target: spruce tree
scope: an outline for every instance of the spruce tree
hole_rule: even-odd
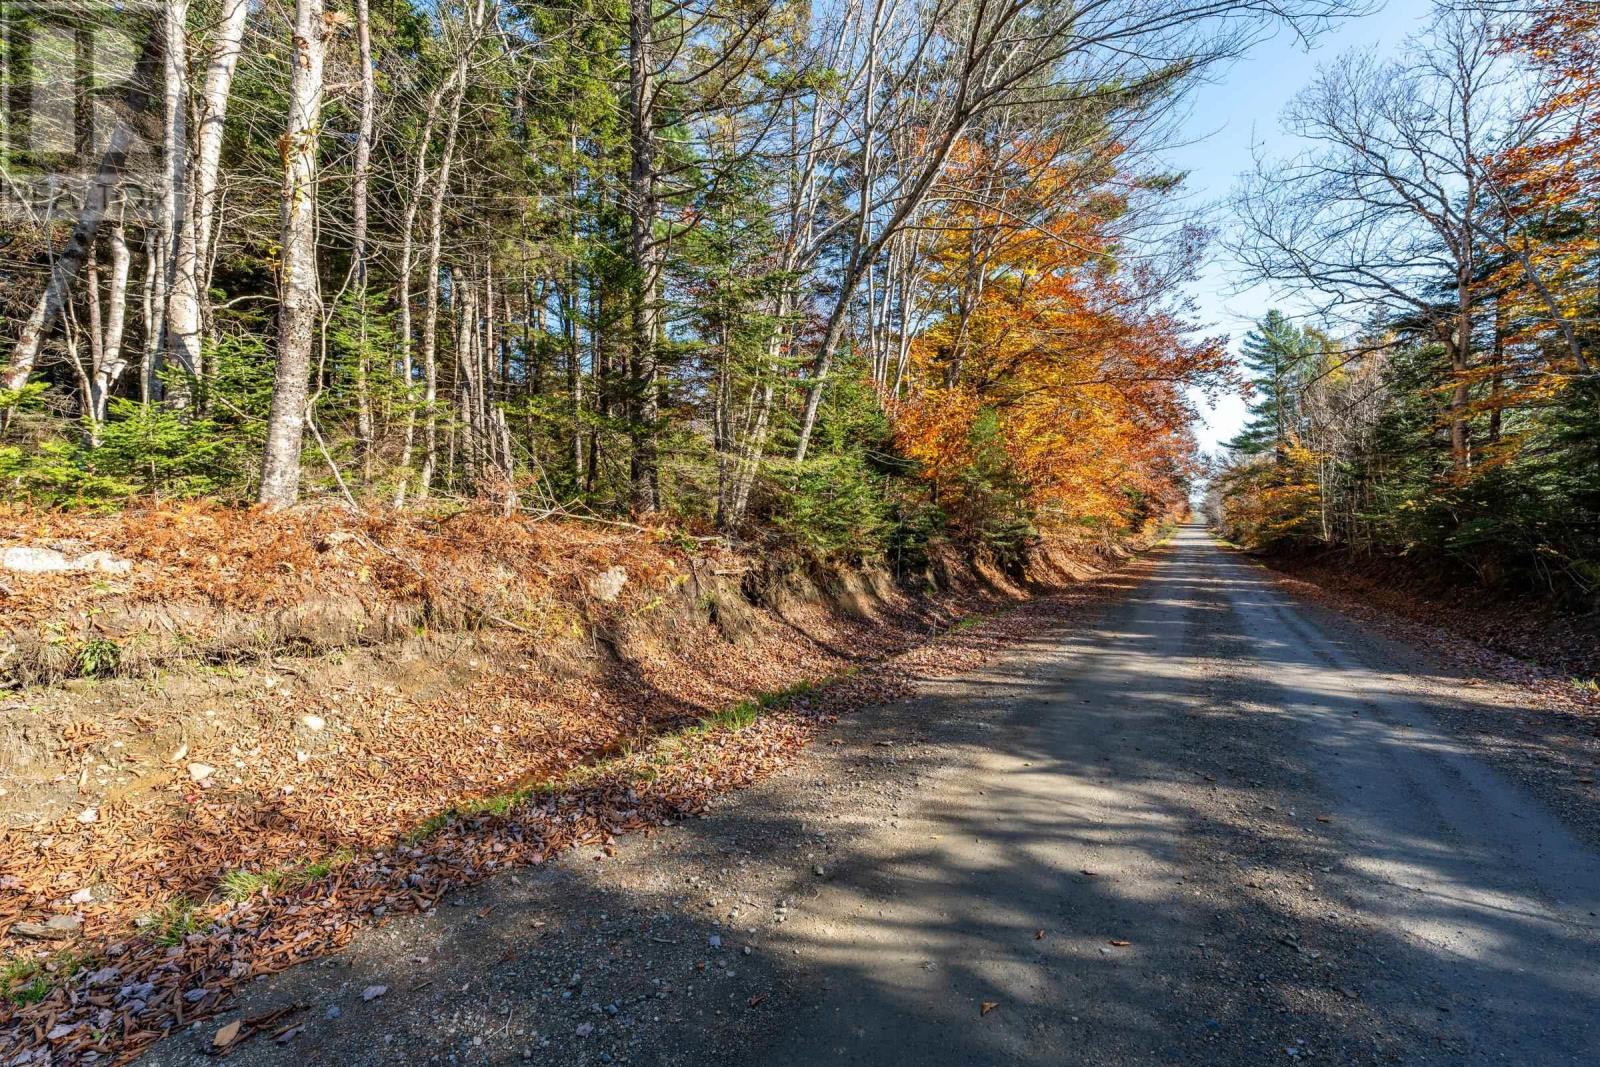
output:
[[[1242,362],[1250,374],[1255,397],[1249,408],[1249,418],[1241,432],[1225,444],[1227,448],[1245,457],[1272,452],[1281,457],[1294,435],[1297,390],[1321,345],[1321,336],[1316,331],[1295,325],[1279,310],[1271,309],[1246,336],[1241,345]]]

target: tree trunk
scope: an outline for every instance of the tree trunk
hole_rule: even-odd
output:
[[[356,25],[361,83],[360,118],[355,152],[352,215],[352,268],[356,294],[357,313],[360,317],[360,334],[355,372],[358,443],[363,484],[371,481],[374,439],[374,424],[370,388],[370,370],[367,349],[367,299],[368,271],[367,256],[368,208],[372,144],[375,115],[375,80],[373,68],[368,0],[356,0]]]
[[[147,405],[159,398],[159,384],[157,377],[156,346],[158,342],[159,321],[155,301],[156,280],[162,268],[158,233],[154,228],[146,227],[144,234],[145,263],[141,287],[141,305],[142,327],[144,335],[141,353],[140,384],[141,403]]]
[[[226,114],[248,14],[248,0],[226,0],[208,65],[205,85],[197,115],[196,146],[189,184],[190,204],[183,214],[174,257],[167,321],[168,341],[177,359],[203,380],[206,371],[202,355],[202,309],[205,298],[204,267],[211,246],[216,212],[216,199]]]
[[[426,270],[427,286],[421,340],[421,354],[424,378],[423,418],[424,422],[424,456],[418,492],[424,498],[429,494],[438,462],[438,411],[437,339],[444,203],[448,190],[466,81],[467,50],[464,46],[457,68],[457,81],[447,122],[445,139],[439,170],[435,180],[429,213],[429,245]]]
[[[197,136],[192,193],[197,254],[202,264],[211,263],[217,234],[217,218],[221,151],[224,141],[226,116],[249,13],[249,0],[224,0],[222,15],[208,65]],[[205,294],[210,270],[201,270],[199,277],[200,305],[205,308]]]
[[[320,311],[315,242],[315,189],[325,47],[322,0],[296,0],[288,124],[282,143],[284,177],[281,204],[281,295],[277,336],[277,364],[259,496],[260,503],[272,507],[287,507],[297,502],[300,476],[300,456],[308,395],[310,363],[316,320]]]
[[[819,409],[826,378],[831,370],[832,362],[845,333],[849,300],[859,282],[863,272],[849,271],[827,324],[826,330],[810,375],[794,459],[798,464],[805,460]]]
[[[1503,293],[1495,298],[1491,355],[1492,367],[1488,399],[1489,417],[1487,440],[1490,445],[1497,444],[1501,439],[1504,408],[1503,397],[1505,362],[1505,346],[1507,326],[1507,313],[1504,305],[1505,297]]]
[[[483,427],[480,415],[482,383],[477,372],[479,360],[476,350],[476,308],[477,294],[466,268],[458,273],[452,273],[451,295],[454,313],[457,390],[461,420],[463,482],[468,493],[477,492],[483,483]]]
[[[787,288],[778,294],[775,304],[775,327],[767,342],[766,358],[761,370],[763,381],[750,430],[740,451],[740,460],[735,476],[732,498],[723,529],[732,533],[743,523],[748,507],[750,493],[764,457],[770,426],[770,419],[775,393],[773,378],[779,373],[778,362],[785,342],[788,318],[793,309],[792,295]]]
[[[1455,383],[1450,395],[1450,432],[1453,468],[1458,474],[1470,470],[1471,464],[1468,419],[1467,415],[1470,398],[1467,376],[1470,366],[1472,315],[1470,300],[1463,290],[1453,322],[1449,328],[1450,334],[1447,346]]]
[[[596,413],[602,418],[609,417],[612,413],[610,390],[607,385],[609,367],[602,324],[605,304],[603,287],[600,278],[592,276],[589,291],[590,318],[591,378]],[[590,427],[582,488],[585,493],[592,493],[597,484],[600,461],[599,419]]]
[[[414,176],[401,227],[401,249],[399,279],[397,283],[399,360],[400,372],[407,403],[399,472],[393,503],[396,508],[404,506],[415,445],[416,415],[413,351],[412,292],[411,286],[415,264],[415,222],[427,190],[427,153],[445,96],[455,85],[455,72],[430,95],[416,153]]]
[[[96,364],[91,385],[91,418],[96,426],[105,421],[109,394],[126,369],[127,363],[124,341],[128,284],[132,260],[120,211],[113,221],[109,234],[110,268],[107,310]]]
[[[560,302],[567,359],[566,364],[567,384],[572,413],[571,454],[574,486],[582,485],[584,461],[583,409],[584,399],[578,324],[578,311],[580,296],[580,277],[577,253],[578,243],[578,209],[579,199],[578,168],[573,165],[568,184],[569,206],[569,238],[573,252],[567,264],[566,283],[560,295]],[[569,159],[577,160],[578,144],[575,128],[569,124]]]
[[[642,514],[657,510],[659,501],[657,441],[658,393],[656,353],[657,251],[653,232],[656,218],[653,58],[653,0],[629,0],[629,60],[630,166],[628,190],[630,217],[630,262],[634,274],[630,286],[629,430],[632,438],[631,501],[634,512]]]
[[[154,303],[160,326],[157,332],[156,362],[158,370],[166,364],[169,351],[186,379],[171,400],[181,407],[189,404],[200,371],[197,334],[184,340],[195,342],[195,351],[186,350],[170,332],[169,319],[179,267],[178,259],[184,248],[190,253],[186,271],[192,281],[194,266],[192,233],[186,242],[182,233],[191,222],[188,199],[188,151],[187,0],[164,0],[164,58],[162,143],[163,169],[158,228],[163,267],[155,282]]]

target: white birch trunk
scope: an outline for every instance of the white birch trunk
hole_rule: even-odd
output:
[[[296,0],[288,124],[282,143],[284,178],[281,203],[282,255],[277,345],[277,364],[259,496],[260,503],[274,508],[296,503],[301,472],[300,458],[306,415],[314,328],[320,311],[315,244],[317,151],[320,129],[325,44],[322,0]]]
[[[205,373],[202,352],[203,264],[207,261],[216,217],[216,201],[226,113],[248,13],[248,0],[226,0],[208,64],[205,84],[198,110],[194,155],[189,175],[187,210],[181,212],[174,251],[167,314],[167,339],[173,357],[200,379]]]
[[[159,370],[170,354],[189,380],[172,399],[179,407],[188,403],[199,368],[195,353],[175,344],[167,328],[182,233],[188,222],[188,181],[187,0],[164,0],[163,11],[164,45],[162,151],[162,184],[157,228],[162,250],[162,269],[155,286],[154,303],[161,326],[157,333],[156,364]]]

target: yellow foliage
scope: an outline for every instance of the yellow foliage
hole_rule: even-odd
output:
[[[1185,384],[1212,384],[1231,371],[1231,364],[1219,340],[1190,341],[1187,326],[1168,302],[1171,278],[1149,269],[1119,266],[1113,223],[1124,205],[1093,182],[1078,190],[1085,163],[1060,159],[1053,146],[1012,146],[1007,161],[1027,168],[1028,179],[992,200],[955,197],[937,222],[944,236],[933,255],[929,283],[940,306],[948,308],[911,346],[911,387],[895,409],[900,448],[919,462],[942,502],[958,496],[982,449],[1000,453],[1033,512],[1062,521],[1118,528],[1153,513],[1182,507],[1195,458]],[[956,157],[971,183],[983,182],[984,154],[967,145]],[[974,256],[982,277],[981,293],[974,283]]]

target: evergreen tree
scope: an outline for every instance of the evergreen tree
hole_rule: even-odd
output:
[[[1239,434],[1226,443],[1226,447],[1243,456],[1251,456],[1272,452],[1281,457],[1291,441],[1295,439],[1297,396],[1303,377],[1323,346],[1323,337],[1314,330],[1296,325],[1277,309],[1271,309],[1246,336],[1241,346],[1241,362],[1250,375],[1255,399],[1249,408],[1249,419]]]

